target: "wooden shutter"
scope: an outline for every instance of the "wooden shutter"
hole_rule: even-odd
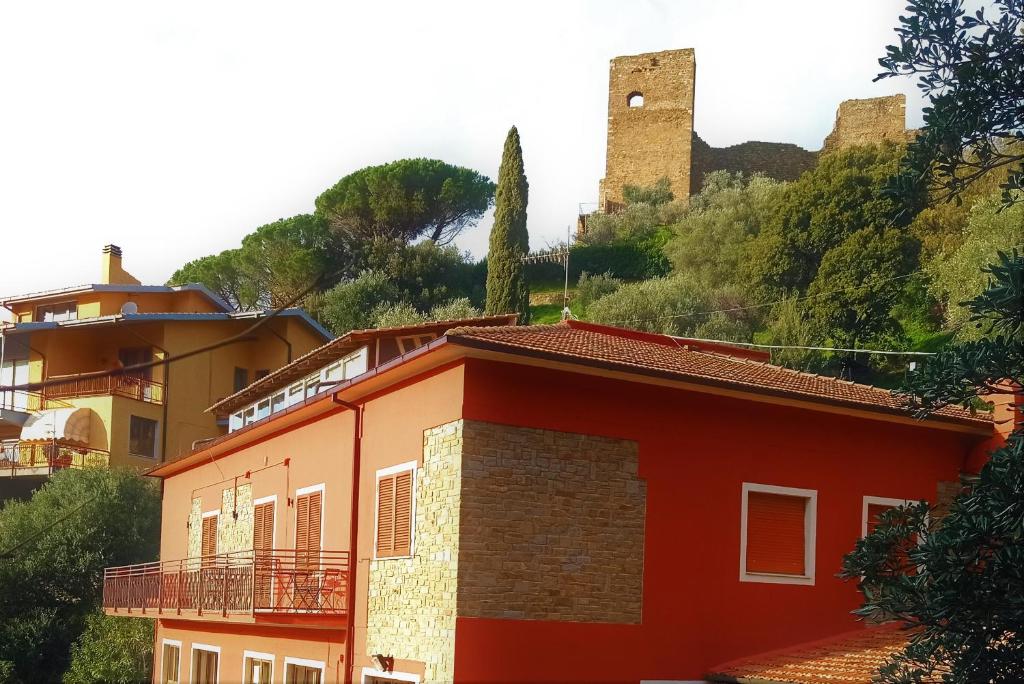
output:
[[[411,551],[412,509],[412,471],[407,470],[396,475],[395,481],[394,534],[393,548],[395,556],[409,556]]]
[[[385,557],[393,555],[394,509],[394,475],[378,479],[377,534],[376,544],[378,557]]]
[[[376,547],[378,557],[406,556],[411,554],[412,532],[412,492],[413,474],[412,470],[406,470],[393,475],[378,478],[377,532]]]
[[[202,518],[201,545],[201,554],[204,558],[208,556],[214,556],[217,552],[217,529],[218,515],[213,515]]]
[[[254,506],[254,531],[253,548],[256,550],[269,550],[273,548],[274,530],[274,502],[271,501]]]
[[[806,571],[805,526],[807,499],[803,497],[752,491],[748,493],[747,510],[746,551],[746,571],[750,573],[762,573],[792,575],[804,575]]]
[[[273,551],[275,506],[273,501],[264,503],[254,506],[254,532],[253,543],[255,567],[254,586],[254,599],[258,608],[266,608],[271,606],[272,577],[274,572]]]
[[[881,514],[893,508],[894,507],[882,504],[869,503],[867,507],[867,526],[866,533],[871,534],[879,524]]]
[[[321,528],[322,506],[322,492],[317,491],[298,496],[296,500],[296,562],[303,567],[319,564],[319,553],[321,546],[322,532]]]

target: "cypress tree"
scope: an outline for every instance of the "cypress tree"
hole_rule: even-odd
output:
[[[486,313],[490,315],[519,312],[519,324],[529,323],[529,290],[525,278],[522,259],[529,251],[529,241],[527,225],[528,182],[525,174],[519,135],[514,125],[509,131],[504,146],[497,184],[494,222],[491,230],[487,262]]]

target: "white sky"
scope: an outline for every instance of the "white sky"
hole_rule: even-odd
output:
[[[919,126],[921,103],[911,80],[871,82],[904,0],[767,2],[622,1],[412,2],[133,2],[6,2],[0,10],[0,295],[96,281],[101,247],[112,242],[124,249],[126,267],[146,283],[161,283],[188,260],[238,245],[243,235],[272,220],[313,210],[313,199],[340,177],[363,166],[406,157],[434,156],[496,177],[504,136],[514,122],[520,129],[530,187],[529,227],[533,249],[564,237],[581,201],[595,201],[604,162],[608,62],[613,56],[676,48],[697,49],[696,130],[715,147],[757,139],[819,148],[841,99],[906,92],[909,126]],[[456,243],[479,257],[485,255],[490,216]]]

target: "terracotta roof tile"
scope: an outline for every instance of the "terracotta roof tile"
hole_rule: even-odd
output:
[[[895,413],[904,410],[901,400],[886,390],[871,386],[788,369],[765,362],[721,352],[723,345],[709,345],[672,337],[571,321],[562,324],[509,327],[460,327],[447,331],[448,339],[457,342],[461,340],[472,346],[486,346],[516,352],[532,352],[569,361],[586,361],[627,370],[635,369],[744,390],[760,391]],[[936,412],[935,416],[980,425],[992,424],[987,414],[975,415],[959,406],[947,406]],[[737,348],[738,354],[747,352]]]
[[[895,623],[865,628],[824,639],[758,655],[735,660],[715,667],[707,676],[710,681],[725,682],[769,682],[783,684],[868,684],[873,681],[878,669],[894,654],[900,651],[907,645],[910,634]]]

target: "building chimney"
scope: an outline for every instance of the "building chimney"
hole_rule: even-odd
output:
[[[122,268],[122,252],[120,247],[112,244],[105,245],[102,250],[100,284],[123,284],[139,285],[140,281],[135,278]]]

